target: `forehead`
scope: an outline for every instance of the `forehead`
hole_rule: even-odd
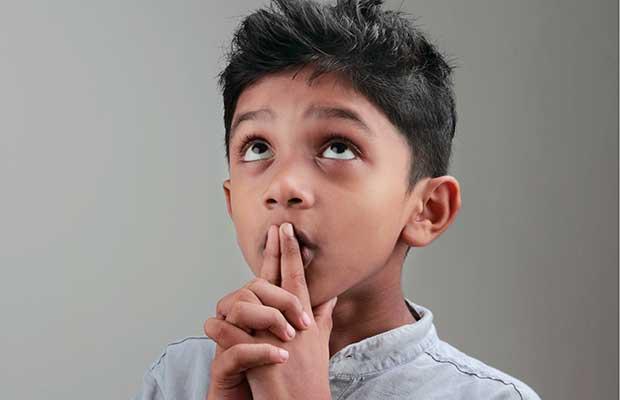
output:
[[[277,93],[268,93],[275,89],[288,89],[292,92],[286,92],[286,97],[300,97],[306,95],[325,93],[344,98],[351,97],[354,99],[358,97],[362,97],[353,87],[351,83],[344,75],[334,72],[330,72],[322,74],[311,81],[310,78],[313,71],[311,67],[308,66],[303,68],[295,70],[287,70],[265,75],[248,87],[243,90],[238,100],[238,105],[256,100],[260,97],[259,101],[266,98],[277,100],[277,96],[269,96],[269,94],[279,94]]]
[[[231,123],[231,141],[237,128],[245,121],[255,120],[270,122],[282,118],[316,119],[345,121],[356,126],[359,130],[371,136],[378,130],[383,129],[386,124],[391,125],[383,113],[363,95],[354,89],[351,83],[344,77],[335,73],[324,73],[310,83],[309,78],[312,71],[307,67],[299,71],[289,71],[276,73],[265,76],[244,90],[239,97]]]

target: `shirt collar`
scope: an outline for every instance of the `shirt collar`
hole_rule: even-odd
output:
[[[426,350],[434,346],[438,339],[435,327],[433,323],[433,315],[430,309],[414,303],[410,299],[404,298],[405,302],[409,309],[417,311],[422,318],[410,324],[407,324],[348,345],[339,351],[330,358],[329,375],[330,379],[335,378],[353,378],[357,376],[376,373],[411,361]]]

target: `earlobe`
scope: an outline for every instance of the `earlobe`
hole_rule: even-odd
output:
[[[224,191],[227,210],[229,217],[232,218],[231,194],[231,192],[230,179],[228,179],[223,182],[223,189]]]
[[[401,235],[402,240],[410,247],[423,247],[429,244],[434,239],[432,233],[432,224],[429,219],[420,214],[410,219],[402,230]]]
[[[412,247],[423,247],[428,245],[443,233],[454,220],[461,206],[460,188],[457,180],[450,176],[442,176],[429,181],[425,188],[412,212],[401,234],[402,240]]]

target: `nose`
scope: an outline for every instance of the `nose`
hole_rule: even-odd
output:
[[[302,209],[312,207],[315,201],[314,194],[311,185],[311,181],[303,167],[299,165],[293,166],[291,162],[286,165],[281,165],[279,170],[275,173],[269,184],[264,196],[264,204],[267,209],[273,209],[279,205],[285,208],[295,208]]]

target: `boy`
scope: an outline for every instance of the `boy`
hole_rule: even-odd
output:
[[[457,350],[437,336],[431,311],[403,297],[399,276],[409,248],[427,246],[454,221],[461,204],[459,183],[447,174],[456,119],[450,67],[434,47],[399,12],[381,11],[382,0],[341,0],[334,6],[306,0],[274,0],[271,7],[256,11],[242,22],[233,40],[229,63],[220,76],[224,100],[225,144],[230,176],[223,184],[228,213],[233,221],[242,254],[257,278],[218,301],[216,316],[204,322],[205,337],[190,337],[170,345],[146,373],[139,399],[540,399],[535,392],[524,383]],[[279,359],[277,349],[289,351]]]

